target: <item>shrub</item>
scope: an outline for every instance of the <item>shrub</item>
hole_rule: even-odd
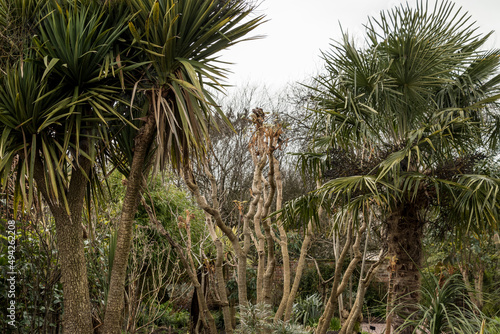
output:
[[[174,310],[170,303],[168,302],[160,305],[160,310],[165,311],[162,316],[162,317],[155,321],[155,324],[161,326],[165,326],[174,328],[179,329],[188,327],[190,319],[190,313],[184,310]]]
[[[278,322],[273,324],[272,328],[272,333],[275,334],[307,334],[311,333],[310,331],[301,326],[301,325],[288,322],[286,322],[279,320]]]
[[[339,318],[333,317],[331,318],[329,329],[332,330],[337,331],[341,329],[341,323]]]
[[[481,312],[470,300],[463,282],[460,275],[456,274],[449,277],[443,282],[436,276],[432,275],[426,280],[421,292],[422,298],[421,304],[418,305],[418,310],[407,318],[401,329],[406,328],[415,328],[424,333],[434,334],[449,333],[480,333],[482,322],[485,317]]]
[[[293,306],[293,317],[294,321],[303,325],[306,326],[306,325],[313,326],[317,323],[322,313],[323,309],[323,303],[320,296],[317,294],[313,294],[303,299],[299,298]]]
[[[262,303],[256,304],[254,305],[250,303],[246,306],[239,306],[239,317],[240,323],[235,332],[239,334],[248,334],[261,333],[270,330],[272,327],[271,323],[272,319],[272,314],[270,306],[266,304]]]

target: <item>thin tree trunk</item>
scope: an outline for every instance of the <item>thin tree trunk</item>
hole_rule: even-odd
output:
[[[392,324],[394,304],[394,295],[393,290],[394,278],[394,274],[396,270],[396,261],[395,257],[391,257],[393,258],[389,258],[389,264],[388,269],[389,273],[388,290],[387,302],[386,311],[386,325],[385,334],[391,334],[392,328]]]
[[[55,220],[58,251],[61,267],[61,279],[64,295],[63,304],[64,308],[63,321],[63,333],[72,334],[89,334],[93,332],[87,270],[84,250],[82,220],[84,198],[87,185],[87,176],[91,167],[90,161],[82,157],[79,162],[79,166],[75,166],[72,172],[69,188],[66,196],[70,214],[63,203],[53,201],[46,190],[46,186],[42,162],[37,158],[35,162],[34,177],[37,187],[48,204]]]
[[[333,246],[335,261],[337,263],[339,258],[340,252],[340,240],[338,235],[338,231],[334,231],[332,240],[333,242]],[[338,303],[339,319],[341,326],[343,323],[342,311],[344,310],[343,297],[341,293],[338,297]]]
[[[354,256],[350,262],[341,280],[342,265],[352,243],[353,228],[354,229],[352,220],[351,220],[348,227],[348,232],[346,242],[337,262],[335,267],[334,280],[331,294],[324,311],[318,322],[318,326],[315,333],[318,334],[325,334],[329,327],[339,295],[345,290],[357,264],[361,260],[362,256],[360,249],[362,235],[366,229],[367,224],[365,220],[359,229],[358,229],[355,241],[353,246]]]
[[[481,310],[483,306],[483,288],[484,272],[484,268],[481,263],[478,263],[474,275],[475,291],[474,299],[472,300],[475,305]],[[478,261],[482,261],[479,258]]]
[[[242,306],[247,304],[246,268],[247,251],[240,245],[238,237],[234,234],[233,230],[226,225],[222,219],[218,205],[217,196],[217,186],[214,178],[206,165],[205,168],[205,172],[210,180],[212,188],[212,196],[213,208],[209,205],[206,199],[200,192],[199,188],[196,183],[190,166],[186,165],[183,170],[184,181],[190,190],[198,204],[204,211],[213,217],[217,225],[228,238],[230,241],[236,254],[237,260],[237,272],[238,294],[239,302]]]
[[[207,223],[211,237],[216,247],[217,255],[215,265],[215,272],[217,279],[216,286],[219,293],[220,299],[222,306],[225,329],[226,334],[232,334],[233,332],[231,312],[229,305],[225,283],[223,271],[223,260],[224,256],[223,245],[216,233],[210,215],[206,214]]]
[[[309,221],[305,234],[301,249],[293,283],[291,290],[286,293],[287,297],[285,300],[285,293],[274,319],[275,322],[282,318],[284,312],[284,321],[289,321],[293,310],[293,303],[298,290],[305,265],[306,258],[313,235],[312,225],[312,221]],[[284,269],[289,271],[288,278],[290,282],[290,267],[288,255],[288,250],[286,247],[287,255],[288,268],[286,268],[284,256]],[[323,209],[319,208],[318,215],[321,220],[323,213]],[[317,179],[316,184],[318,190],[321,186],[321,182]],[[286,232],[283,228],[283,233],[280,229],[280,235],[284,234],[286,237]],[[281,174],[276,174],[280,177],[276,179],[281,183]]]
[[[388,257],[395,260],[395,266],[392,279],[391,289],[389,292],[389,296],[394,307],[393,323],[396,328],[403,324],[405,318],[416,311],[416,306],[419,300],[420,278],[419,270],[421,266],[423,229],[421,223],[418,219],[417,212],[409,205],[399,210],[396,210],[389,216],[388,221],[387,240],[388,244]],[[408,327],[402,331],[397,332],[403,334],[410,333],[414,330]]]
[[[257,209],[253,219],[254,224],[255,236],[255,246],[257,250],[258,258],[257,269],[256,286],[256,290],[257,304],[262,303],[263,301],[263,284],[265,265],[266,261],[265,244],[265,237],[262,231],[261,223],[261,219],[263,208],[263,204],[264,200],[262,195],[261,195]],[[263,188],[262,183],[260,183],[260,188]]]
[[[265,218],[262,222],[265,234],[265,238],[267,245],[267,260],[265,272],[263,274],[262,291],[263,302],[271,306],[271,296],[272,280],[276,264],[274,248],[274,241],[270,224],[270,218]],[[268,154],[269,168],[268,177],[269,191],[264,198],[264,204],[262,217],[267,217],[270,211],[270,209],[276,193],[276,187],[275,172],[276,166],[273,155],[274,151],[270,149]]]
[[[198,303],[202,316],[200,320],[204,328],[208,329],[211,334],[217,334],[216,326],[214,319],[209,310],[206,302],[206,298],[201,280],[198,279],[195,265],[191,253],[192,247],[190,225],[191,215],[188,211],[185,219],[179,216],[179,226],[186,229],[187,237],[187,244],[185,250],[179,245],[165,229],[162,224],[158,221],[151,208],[145,201],[141,201],[150,219],[152,227],[156,229],[161,235],[165,237],[178,256],[186,271],[194,287]],[[198,323],[192,325],[197,327]]]
[[[291,315],[293,308],[293,303],[299,287],[301,278],[305,267],[307,253],[311,242],[313,233],[312,230],[312,223],[313,222],[309,221],[305,236],[302,244],[298,262],[292,287],[286,303],[284,321],[290,321]]]
[[[123,320],[124,296],[126,275],[129,255],[132,244],[134,219],[136,214],[144,177],[143,172],[148,151],[153,141],[155,132],[155,121],[153,112],[150,110],[147,117],[146,122],[140,129],[135,139],[134,154],[130,169],[130,173],[127,182],[127,188],[123,202],[122,211],[119,223],[114,261],[113,264],[105,314],[103,325],[100,332],[104,334],[113,334],[120,333]]]
[[[363,272],[361,274],[356,297],[353,307],[347,319],[341,329],[339,334],[350,334],[354,333],[354,328],[358,320],[361,316],[362,309],[364,297],[366,293],[368,287],[371,281],[375,275],[376,271],[384,259],[384,253],[382,250],[379,254],[379,260],[375,263],[371,265],[366,275],[363,279]],[[366,247],[364,252],[363,261],[366,254]]]
[[[274,318],[274,322],[276,322],[282,318],[285,310],[288,299],[290,295],[291,283],[291,274],[290,261],[288,247],[288,240],[286,230],[285,230],[281,221],[280,216],[277,216],[277,224],[280,237],[278,242],[280,246],[281,250],[283,266],[283,295],[278,309]],[[283,193],[283,188],[282,177],[279,164],[279,160],[273,156],[273,161],[275,165],[276,193],[276,211],[280,211],[282,209]]]
[[[276,261],[274,249],[274,240],[272,234],[271,228],[269,223],[269,219],[264,221],[264,228],[266,236],[267,246],[267,265],[266,270],[264,274],[263,281],[263,302],[271,306],[272,292],[272,286]]]
[[[466,289],[470,299],[474,302],[475,300],[475,295],[474,290],[470,282],[469,275],[469,270],[465,264],[459,264],[459,269],[462,275]]]

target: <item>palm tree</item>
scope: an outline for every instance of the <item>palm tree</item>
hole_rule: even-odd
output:
[[[76,1],[64,2],[54,7],[52,2],[38,1],[16,1],[10,4],[19,5],[13,9],[2,2],[1,10],[20,14],[19,23],[32,22],[20,54],[14,54],[4,62],[3,74],[0,79],[0,171],[4,187],[11,174],[15,176],[17,195],[24,200],[26,207],[30,209],[35,187],[39,191],[52,212],[55,221],[64,295],[63,329],[65,333],[92,333],[93,331],[83,240],[82,215],[88,183],[92,178],[96,144],[107,139],[106,125],[108,121],[124,118],[112,108],[120,89],[119,81],[110,75],[115,62],[113,54],[115,43],[126,27],[126,17],[113,21],[107,11],[108,7],[89,1],[84,3]],[[10,170],[13,165],[17,166],[15,171]],[[37,37],[29,41],[35,33]]]
[[[324,54],[327,73],[318,78],[315,99],[318,105],[312,150],[328,158],[331,167],[323,174],[331,179],[309,197],[330,198],[337,207],[336,212],[350,212],[349,219],[360,219],[363,208],[369,208],[385,222],[388,255],[395,263],[390,295],[401,313],[395,315],[395,326],[401,325],[405,316],[412,314],[419,297],[422,240],[427,222],[458,224],[464,229],[481,229],[488,225],[497,226],[500,180],[490,176],[477,174],[476,164],[496,150],[498,131],[496,102],[499,97],[499,51],[480,51],[489,35],[480,36],[467,14],[454,9],[454,5],[447,1],[429,8],[426,2],[418,2],[416,8],[404,5],[380,14],[380,18],[371,18],[366,26],[366,48],[357,48],[347,35]],[[317,333],[325,333],[332,315],[335,300],[331,298],[318,326]],[[290,204],[285,210],[291,214],[300,209]],[[322,202],[309,199],[294,204]]]
[[[133,100],[141,93],[143,98],[141,123],[137,131],[128,131],[128,139],[123,135],[115,144],[133,148],[128,155],[114,155],[113,160],[122,159],[118,163],[127,176],[127,187],[118,229],[118,235],[102,333],[116,333],[120,331],[122,313],[124,305],[123,298],[128,259],[133,233],[134,220],[139,198],[146,178],[144,172],[152,163],[152,149],[157,160],[154,166],[163,169],[169,161],[177,169],[188,163],[191,155],[204,159],[209,126],[216,126],[214,112],[224,116],[211,97],[210,89],[221,90],[220,80],[224,78],[224,63],[218,62],[218,53],[240,41],[262,21],[262,16],[250,18],[253,8],[243,0],[179,0],[127,0],[127,4],[131,12],[136,13],[129,25],[129,41],[131,45],[126,61],[138,67],[128,78],[133,90]]]

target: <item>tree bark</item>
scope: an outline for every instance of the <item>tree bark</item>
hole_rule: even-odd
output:
[[[270,211],[271,206],[275,198],[277,188],[276,179],[276,170],[280,165],[275,163],[274,150],[270,149],[268,154],[269,168],[268,177],[269,191],[266,198],[265,197],[263,216],[265,219],[262,221],[267,245],[267,258],[266,269],[263,276],[263,302],[271,306],[271,297],[272,281],[276,264],[276,260],[274,248],[274,241],[273,237],[274,233],[271,229],[271,219],[267,217]]]
[[[376,271],[384,259],[384,253],[382,250],[379,254],[379,260],[375,263],[371,265],[365,277],[363,279],[363,269],[361,272],[361,276],[360,278],[356,296],[356,299],[347,319],[341,329],[339,334],[350,334],[354,332],[354,328],[362,313],[362,309],[364,297],[366,293],[368,287],[371,281],[375,275]],[[365,249],[363,260],[366,255],[366,246]]]
[[[206,165],[205,168],[205,172],[210,180],[212,188],[212,198],[213,206],[209,205],[205,197],[200,193],[200,189],[196,183],[190,166],[185,164],[183,171],[184,180],[198,204],[203,210],[214,218],[216,224],[227,237],[230,241],[236,254],[237,260],[237,270],[238,298],[241,305],[247,305],[246,267],[247,251],[240,245],[238,237],[234,234],[233,230],[226,225],[222,219],[217,199],[217,187],[213,176]]]
[[[233,332],[231,311],[229,305],[225,283],[223,271],[223,260],[224,258],[223,245],[216,233],[210,216],[207,214],[207,222],[210,234],[213,241],[216,247],[217,252],[217,256],[215,264],[215,272],[217,280],[216,282],[216,286],[219,293],[221,303],[222,303],[223,316],[226,334],[232,334]]]
[[[289,321],[293,310],[293,303],[299,287],[301,279],[305,266],[306,258],[309,247],[311,243],[312,237],[312,223],[313,222],[309,221],[304,240],[302,244],[298,262],[292,287],[285,305],[286,305],[285,312],[284,321]]]
[[[143,172],[148,151],[153,141],[155,132],[155,120],[153,112],[150,110],[146,119],[146,123],[141,127],[135,139],[134,154],[130,169],[125,196],[123,201],[122,212],[119,223],[114,261],[113,264],[105,314],[103,325],[99,332],[105,334],[115,334],[120,332],[122,326],[124,302],[125,282],[129,255],[132,243],[134,220],[144,179]]]
[[[278,309],[276,313],[274,318],[274,322],[276,322],[282,318],[284,313],[287,302],[290,295],[291,283],[291,276],[290,261],[289,257],[287,233],[282,224],[279,215],[277,218],[277,223],[279,234],[279,243],[281,250],[283,266],[283,295]],[[283,189],[281,172],[280,172],[278,159],[274,158],[275,167],[277,196],[276,201],[276,211],[280,211],[282,208],[283,195],[282,194]],[[301,276],[302,272],[296,274]]]
[[[422,250],[423,224],[419,221],[417,211],[408,204],[399,209],[393,211],[388,218],[387,243],[388,241],[388,257],[394,260],[394,270],[392,273],[392,280],[388,297],[391,301],[394,307],[393,316],[393,323],[395,328],[399,327],[409,315],[416,311],[416,307],[419,301],[419,291],[421,283],[419,270],[421,266]],[[413,328],[408,328],[398,332],[404,334],[413,332]]]
[[[66,197],[68,202],[69,212],[63,203],[54,201],[47,191],[42,161],[37,158],[35,162],[34,177],[37,187],[48,204],[55,220],[58,251],[61,267],[61,279],[64,295],[63,304],[64,308],[63,321],[63,333],[74,334],[85,333],[89,334],[93,332],[87,270],[84,250],[82,220],[84,198],[87,185],[87,176],[91,167],[91,163],[88,159],[81,157],[79,163],[72,171],[69,188]]]
[[[481,310],[483,306],[483,290],[484,272],[485,272],[484,268],[481,263],[478,263],[478,265],[474,274],[475,292],[475,298],[472,300],[479,310]],[[478,258],[478,262],[481,261]]]
[[[325,334],[329,327],[339,295],[346,289],[349,280],[353,273],[355,268],[362,257],[360,250],[362,235],[366,229],[367,224],[365,220],[357,231],[356,239],[352,248],[354,253],[354,257],[351,260],[342,278],[341,277],[341,273],[343,262],[352,244],[353,228],[354,230],[352,219],[349,224],[346,242],[337,262],[335,266],[334,280],[332,290],[324,311],[318,322],[318,326],[315,333],[318,334]]]

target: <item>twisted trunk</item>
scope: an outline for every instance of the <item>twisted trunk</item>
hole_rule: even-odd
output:
[[[274,238],[273,240],[274,233],[271,229],[271,218],[266,218],[262,221],[267,245],[267,260],[266,269],[263,276],[263,300],[266,304],[271,305],[271,297],[272,281],[276,264],[276,260],[274,248]],[[276,177],[277,168],[279,171],[279,163],[276,163],[277,159],[273,155],[274,151],[270,150],[268,154],[269,168],[268,178],[269,190],[265,199],[264,206],[263,217],[267,217],[270,211],[271,206],[275,197],[277,188]]]
[[[210,180],[212,188],[212,198],[213,206],[209,205],[205,197],[201,193],[199,188],[195,181],[190,165],[185,165],[183,171],[183,177],[186,184],[190,190],[198,204],[205,212],[212,216],[216,224],[227,237],[230,241],[236,254],[237,260],[237,271],[238,295],[240,305],[247,305],[246,266],[247,252],[246,248],[242,247],[239,242],[239,238],[234,234],[233,230],[226,225],[222,219],[217,199],[217,188],[215,179],[205,164],[205,172]]]

